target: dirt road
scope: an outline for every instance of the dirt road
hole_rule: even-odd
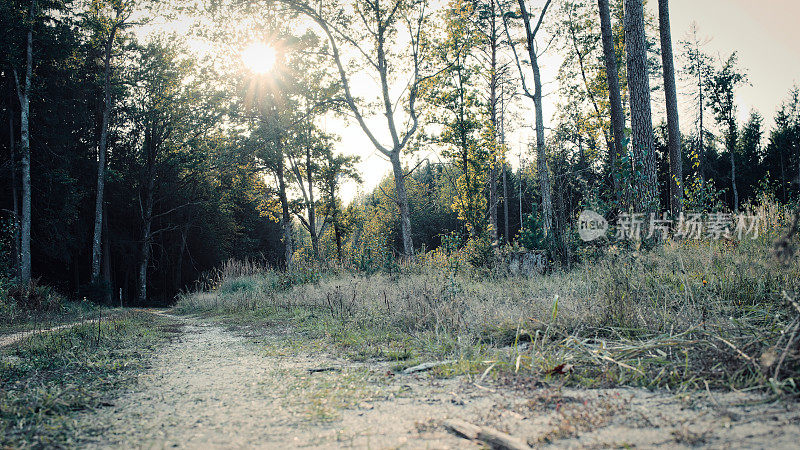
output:
[[[481,445],[453,434],[441,426],[444,419],[458,419],[512,435],[517,440],[539,446],[575,447],[620,446],[666,446],[671,448],[707,445],[714,447],[791,448],[800,440],[800,414],[792,403],[745,405],[762,399],[744,394],[699,394],[680,397],[634,389],[577,390],[515,382],[482,384],[465,378],[438,380],[425,373],[413,375],[392,375],[385,364],[347,362],[329,355],[309,355],[293,344],[297,336],[272,330],[255,338],[196,320],[173,318],[174,339],[158,355],[132,391],[121,393],[112,405],[79,416],[77,424],[85,432],[80,445],[96,448],[210,448],[347,447],[370,448],[461,448]]]

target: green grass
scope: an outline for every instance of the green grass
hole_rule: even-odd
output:
[[[51,447],[74,446],[79,432],[73,420],[74,413],[102,406],[112,391],[131,381],[136,371],[142,368],[153,349],[165,340],[169,330],[163,326],[164,319],[146,313],[128,312],[109,320],[76,326],[71,329],[37,335],[12,346],[0,349],[0,447]]]

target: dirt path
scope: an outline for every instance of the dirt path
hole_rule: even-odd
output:
[[[454,418],[500,430],[532,444],[558,447],[643,446],[687,447],[702,444],[718,447],[792,448],[800,438],[800,414],[792,404],[735,405],[760,399],[742,394],[677,396],[632,389],[600,390],[577,390],[525,385],[480,387],[466,379],[432,380],[429,375],[390,375],[387,366],[349,362],[329,356],[309,356],[292,344],[296,336],[274,332],[257,343],[240,334],[198,321],[174,318],[176,337],[155,359],[150,370],[140,376],[138,387],[114,400],[113,405],[78,417],[78,426],[85,431],[81,446],[137,448],[349,447],[368,448],[461,448],[479,445],[450,433],[441,426],[442,419]]]

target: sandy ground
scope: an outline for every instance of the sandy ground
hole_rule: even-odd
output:
[[[387,371],[390,366],[350,362],[328,355],[308,355],[291,343],[296,336],[274,330],[266,337],[253,338],[196,320],[174,318],[175,339],[162,350],[131,391],[122,393],[106,407],[82,414],[77,420],[84,433],[80,446],[94,448],[341,448],[477,448],[485,445],[456,436],[441,425],[445,419],[457,419],[504,432],[529,445],[560,448],[629,447],[798,448],[800,441],[800,411],[793,402],[766,403],[760,397],[738,393],[701,393],[679,396],[636,389],[576,390],[509,380],[482,385],[465,378],[441,380],[427,374],[395,375]]]

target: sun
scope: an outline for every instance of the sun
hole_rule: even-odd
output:
[[[257,42],[251,44],[241,52],[241,57],[243,62],[246,67],[253,72],[259,74],[263,74],[270,71],[273,67],[276,61],[276,50],[265,43]]]

